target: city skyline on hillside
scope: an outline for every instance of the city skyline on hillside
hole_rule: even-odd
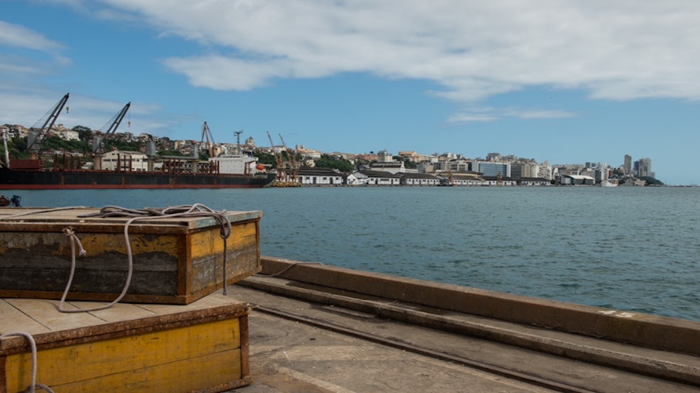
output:
[[[658,179],[652,167],[652,159],[647,157],[636,159],[625,153],[622,164],[594,161],[558,163],[552,163],[547,160],[541,161],[513,154],[503,154],[496,152],[490,152],[483,156],[468,157],[459,152],[439,152],[427,153],[410,150],[398,151],[394,153],[385,149],[360,153],[347,151],[338,151],[330,152],[309,148],[304,145],[287,146],[280,133],[277,145],[271,134],[267,134],[268,139],[273,145],[258,144],[253,136],[243,136],[243,131],[235,132],[236,142],[217,142],[208,135],[208,126],[204,123],[201,139],[172,140],[168,137],[163,137],[146,133],[136,134],[130,131],[119,131],[114,133],[108,138],[131,142],[135,141],[145,143],[152,140],[163,150],[179,150],[186,154],[192,153],[195,145],[201,149],[206,149],[209,142],[214,146],[220,146],[217,154],[231,154],[239,146],[243,148],[252,148],[266,152],[280,151],[288,149],[300,154],[302,158],[318,157],[322,154],[342,156],[349,159],[361,157],[366,160],[375,160],[385,163],[388,157],[397,157],[419,163],[445,159],[450,160],[456,160],[516,163],[515,162],[535,164],[555,168],[589,168],[619,170],[625,174],[631,174],[641,177],[649,177]],[[94,130],[81,125],[71,128],[66,128],[61,122],[51,128],[47,135],[54,135],[66,140],[81,140],[78,130],[101,134],[101,130]],[[22,125],[11,125],[5,124],[0,126],[0,135],[10,138],[25,138],[28,134],[29,128]],[[91,137],[84,137],[89,146]],[[140,148],[145,151],[145,144]]]

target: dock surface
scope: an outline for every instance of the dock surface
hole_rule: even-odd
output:
[[[316,287],[285,278],[254,276],[228,288],[229,295],[245,300],[255,306],[250,314],[251,373],[254,384],[235,390],[240,393],[347,392],[595,392],[605,393],[700,392],[700,357],[648,348],[471,315],[441,311],[395,301]],[[394,320],[367,310],[389,305],[408,314],[419,313],[447,318],[472,328],[478,325],[482,332],[489,331],[501,338],[491,339]],[[517,344],[521,340],[540,343],[542,351],[526,343]],[[367,305],[365,311],[359,311],[357,306],[343,307],[351,303]]]

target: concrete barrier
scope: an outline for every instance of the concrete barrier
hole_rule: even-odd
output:
[[[562,302],[515,295],[473,288],[348,269],[271,257],[262,257],[262,273],[310,284],[393,300],[518,323],[541,327],[668,351],[700,356],[700,323],[691,321]]]

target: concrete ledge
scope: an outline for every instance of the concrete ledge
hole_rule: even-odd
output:
[[[314,285],[299,287],[297,282],[276,277],[250,277],[239,284],[271,294],[358,311],[363,314],[472,337],[496,342],[585,362],[623,370],[662,379],[693,385],[700,386],[700,359],[688,355],[676,354],[669,356],[659,356],[659,350],[645,349],[641,351],[630,349],[631,345],[627,344],[610,345],[609,341],[592,338],[571,340],[571,333],[560,333],[553,337],[552,330],[544,329],[550,333],[542,334],[542,328],[528,327],[511,322],[494,324],[492,319],[470,316],[455,312],[446,312],[442,315],[429,312],[425,306],[423,311],[408,308],[404,305],[366,296],[357,298],[347,291],[324,292],[322,287]]]
[[[270,257],[262,257],[263,274],[274,275],[296,281],[409,303],[551,329],[673,352],[700,356],[700,323],[683,320],[540,299],[514,295],[472,288],[393,276]]]

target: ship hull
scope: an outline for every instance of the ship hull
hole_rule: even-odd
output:
[[[24,189],[28,190],[65,189],[214,189],[237,188],[260,188],[269,185],[275,178],[275,173],[267,173],[263,175],[240,175],[228,174],[184,173],[176,174],[157,172],[124,172],[102,171],[56,171],[16,170],[5,168],[0,168],[0,190],[11,190]]]

